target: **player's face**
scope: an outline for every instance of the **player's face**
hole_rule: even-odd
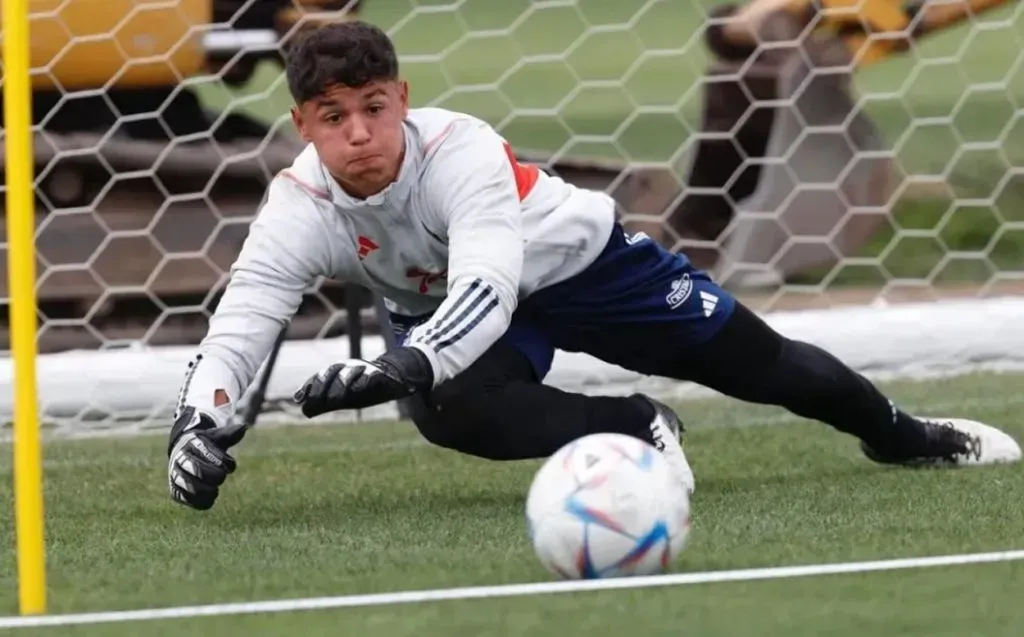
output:
[[[314,144],[321,161],[332,175],[349,194],[359,197],[367,197],[381,191],[397,177],[404,150],[403,121],[408,113],[408,84],[402,81],[375,81],[356,89],[339,85],[332,87],[319,96],[292,109],[293,120],[303,140]]]

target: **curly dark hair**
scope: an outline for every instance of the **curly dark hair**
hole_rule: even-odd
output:
[[[330,24],[308,29],[289,48],[286,59],[286,74],[289,90],[296,103],[300,104],[321,95],[332,86],[340,85],[353,88],[359,88],[373,81],[398,79],[399,66],[396,52],[392,41],[384,31],[373,25],[360,21],[350,21]]]

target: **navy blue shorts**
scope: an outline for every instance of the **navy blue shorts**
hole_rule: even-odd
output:
[[[574,277],[536,292],[520,302],[508,330],[500,340],[527,355],[541,380],[550,370],[555,350],[586,353],[605,361],[639,373],[676,377],[687,348],[703,343],[712,337],[732,314],[736,301],[704,272],[695,268],[685,255],[670,252],[645,235],[626,235],[621,226],[616,224],[605,248],[592,265]],[[427,318],[392,315],[392,323],[400,342],[411,328]]]

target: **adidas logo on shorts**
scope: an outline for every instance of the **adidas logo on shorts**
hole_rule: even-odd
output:
[[[719,299],[716,295],[703,291],[699,292],[702,302],[703,312],[705,317],[710,317],[717,305]]]

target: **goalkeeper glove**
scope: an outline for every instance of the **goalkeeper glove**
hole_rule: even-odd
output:
[[[236,470],[236,462],[226,451],[244,438],[247,428],[243,425],[217,426],[213,419],[191,407],[184,407],[172,427],[168,449],[168,481],[172,500],[198,510],[209,510],[218,497],[219,489],[229,474]]]
[[[332,365],[306,380],[294,396],[295,403],[301,405],[304,416],[312,417],[335,410],[364,408],[396,400],[430,388],[433,384],[433,372],[429,361],[424,353],[414,347],[398,347],[369,362],[357,359],[340,362]]]

